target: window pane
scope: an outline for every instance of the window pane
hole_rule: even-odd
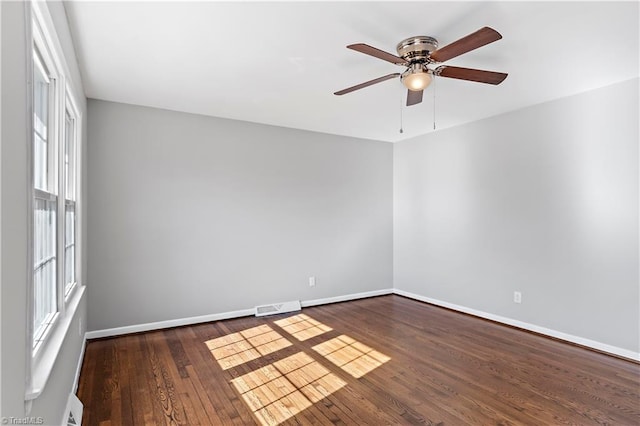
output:
[[[65,193],[65,198],[68,200],[75,200],[75,130],[75,121],[67,111],[65,115],[65,133],[64,156],[64,171]]]
[[[34,293],[34,347],[39,342],[50,324],[57,310],[56,279],[57,275],[56,270],[56,199],[35,198],[34,203]]]
[[[75,271],[75,223],[76,219],[75,212],[75,203],[67,202],[65,205],[65,254],[64,252],[65,260],[65,296],[71,289],[76,282]]]
[[[47,191],[49,184],[48,179],[49,171],[48,167],[49,163],[48,128],[48,111],[50,83],[43,66],[36,51],[34,54],[34,139],[35,143],[34,150],[34,184],[35,188]]]

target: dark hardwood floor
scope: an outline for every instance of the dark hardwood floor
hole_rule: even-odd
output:
[[[263,318],[248,317],[88,342],[77,394],[84,404],[83,425],[191,425],[314,424],[381,425],[387,424],[488,425],[588,425],[593,424],[640,425],[640,368],[638,364],[398,296],[385,296],[310,308],[289,315]]]

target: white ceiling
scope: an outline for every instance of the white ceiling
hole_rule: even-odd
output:
[[[426,90],[423,104],[401,108],[405,91],[399,80],[392,80],[339,97],[332,95],[335,91],[403,69],[383,61],[345,48],[347,44],[363,42],[394,54],[397,42],[412,35],[429,35],[438,39],[441,47],[487,25],[502,33],[504,39],[446,62],[450,65],[507,72],[510,76],[499,86],[442,78],[436,81],[436,126],[442,129],[639,76],[639,8],[637,2],[291,2],[74,2],[65,4],[87,97],[287,127],[393,142],[433,131],[433,85]],[[404,134],[399,133],[401,110],[404,123]]]

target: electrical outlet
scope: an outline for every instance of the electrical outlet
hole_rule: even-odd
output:
[[[514,291],[513,299],[514,303],[520,304],[522,301],[522,296],[521,292],[517,291]]]
[[[315,277],[311,276],[313,277],[309,277],[309,285],[310,287],[314,287],[316,285],[316,281]]]

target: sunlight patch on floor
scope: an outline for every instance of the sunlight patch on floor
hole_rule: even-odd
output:
[[[315,351],[356,378],[359,378],[391,359],[389,357],[345,335],[342,335],[312,347]]]
[[[236,333],[234,333],[210,340],[205,343],[221,367],[225,370],[242,364],[261,357],[292,345],[289,341],[282,336],[267,325],[261,325]]]
[[[300,314],[275,321],[274,322],[297,339],[303,341],[322,334],[332,330],[332,328],[325,325],[304,314]]]
[[[263,425],[276,425],[293,416],[336,391],[347,384],[302,351],[295,354],[232,380],[234,386],[242,396],[246,403]]]
[[[321,356],[354,377],[358,379],[391,359],[389,357],[345,335],[341,335],[311,347],[317,354],[318,361],[302,351],[273,362],[279,355],[272,355],[273,358],[259,360],[262,367],[245,374],[246,370],[231,370],[230,374],[234,377],[230,382],[242,397],[244,402],[262,425],[278,425],[317,403],[347,385],[346,382],[323,366]],[[227,370],[240,366],[246,362],[259,359],[293,345],[289,339],[265,324],[205,341],[205,344],[222,369]],[[282,329],[284,335],[289,334],[301,342],[334,330],[305,314],[298,314],[272,322]]]

